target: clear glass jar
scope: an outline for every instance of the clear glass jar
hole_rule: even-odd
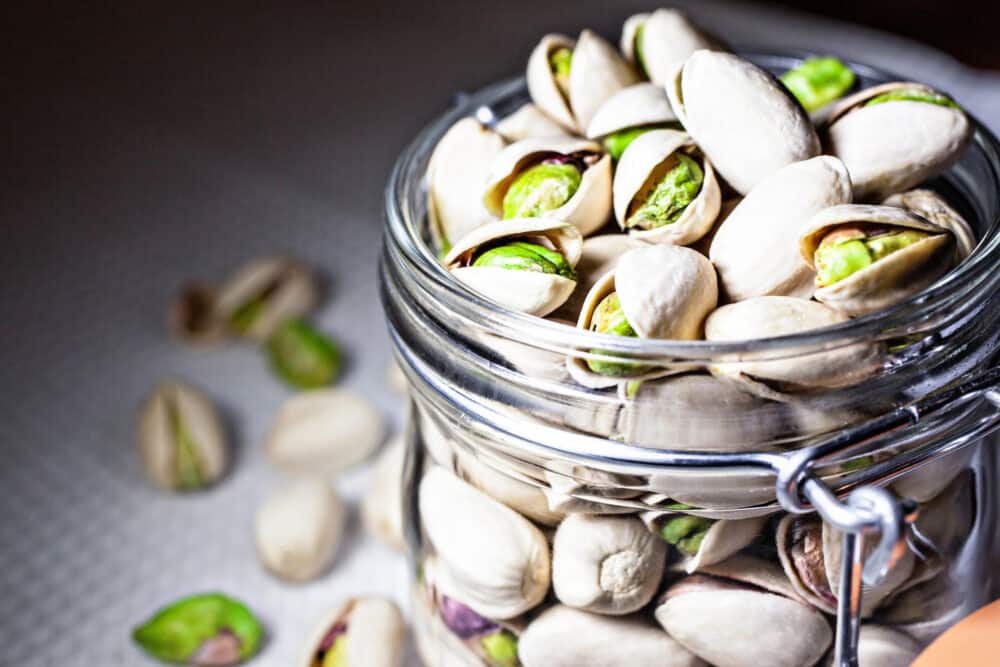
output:
[[[996,478],[995,456],[988,437],[998,425],[997,356],[1000,312],[1000,155],[996,139],[981,126],[961,163],[931,184],[965,215],[982,241],[969,259],[917,298],[831,328],[773,339],[731,343],[689,342],[610,337],[499,309],[450,278],[430,245],[423,180],[431,150],[452,122],[481,108],[501,117],[527,100],[523,80],[512,80],[471,95],[425,130],[399,158],[386,191],[387,232],[380,270],[381,290],[395,352],[411,386],[410,454],[405,474],[410,551],[414,567],[414,623],[420,652],[427,665],[734,665],[814,665],[833,659],[835,634],[851,638],[849,608],[860,596],[840,562],[888,565],[881,578],[866,568],[860,602],[861,644],[840,644],[842,665],[857,647],[862,666],[913,652],[992,597]],[[799,391],[754,380],[748,364],[842,362],[846,378],[859,358],[877,360],[877,371],[839,388]],[[564,363],[599,349],[604,354],[680,374],[610,390],[589,390],[570,380]],[[892,540],[883,495],[864,496],[874,485],[913,502],[893,504],[902,533]],[[794,57],[748,54],[759,64],[779,72],[797,63]],[[889,78],[862,65],[852,65],[866,86]],[[721,381],[706,370],[745,382]]]

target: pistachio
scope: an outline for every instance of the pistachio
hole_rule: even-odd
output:
[[[710,519],[688,515],[680,515],[665,521],[660,529],[660,535],[665,541],[674,546],[685,556],[693,556],[698,552],[707,533],[715,521]]]
[[[206,593],[183,598],[159,610],[148,620],[133,630],[132,637],[149,655],[166,662],[181,662],[204,667],[222,667],[239,663],[255,655],[264,631],[251,611],[242,603],[219,593]]]
[[[171,331],[184,342],[195,344],[205,344],[217,342],[224,333],[225,328],[217,316],[216,307],[216,290],[200,283],[192,283],[182,287],[171,307],[169,319]]]
[[[538,244],[521,241],[516,241],[503,245],[494,247],[480,254],[474,261],[472,266],[481,267],[494,267],[515,270],[534,271],[540,273],[556,274],[575,281],[576,275],[573,269],[561,253]]]
[[[362,500],[361,507],[362,523],[368,533],[394,549],[404,550],[402,480],[406,449],[405,442],[400,435],[388,442],[374,464],[370,480]]]
[[[581,169],[572,159],[553,158],[544,160],[540,163],[523,171],[512,181],[503,200],[503,218],[535,217],[562,206],[576,193],[582,180]]]
[[[854,84],[856,77],[852,69],[837,58],[829,56],[808,58],[796,67],[785,72],[780,79],[802,105],[807,112],[813,112],[842,97]]]
[[[591,331],[604,334],[628,337],[637,337],[636,333],[628,321],[622,310],[617,292],[611,292],[600,301],[594,311],[590,326]],[[586,363],[591,372],[610,377],[628,377],[644,372],[645,368],[639,364],[611,362],[598,359],[588,359]],[[595,355],[609,354],[603,351],[595,349],[590,352]]]
[[[267,340],[285,320],[304,317],[314,308],[318,300],[319,290],[315,276],[303,264],[285,257],[269,257],[251,261],[239,269],[219,288],[215,308],[220,319],[233,333],[259,341]]]
[[[658,528],[658,534],[667,542],[675,547],[683,557],[679,567],[689,574],[723,561],[750,545],[761,533],[767,520],[765,516],[721,520],[687,514],[674,514],[658,515],[642,517],[647,526]]]
[[[923,189],[917,189],[889,196],[882,204],[899,207],[921,216],[932,223],[951,232],[956,238],[956,263],[962,261],[971,254],[977,243],[975,234],[968,222],[939,195],[934,191]]]
[[[863,106],[871,106],[896,101],[909,101],[940,105],[957,109],[962,108],[946,95],[920,87],[915,86],[910,88],[901,88],[889,91],[873,97],[865,102]]]
[[[519,667],[518,652],[518,639],[512,632],[481,616],[469,607],[454,599],[441,595],[438,604],[438,612],[445,626],[460,639],[464,641],[469,650],[482,659],[488,667]]]
[[[321,387],[329,384],[335,380],[340,370],[340,352],[335,343],[303,320],[292,319],[280,324],[268,340],[267,347],[270,363],[274,372],[291,386],[301,389],[309,389]]]
[[[205,395],[191,386],[175,381],[167,381],[157,385],[147,397],[140,411],[138,433],[138,448],[148,478],[159,487],[170,490],[195,490],[210,485],[219,479],[224,471],[228,458],[223,426],[215,407]]]
[[[456,467],[461,478],[508,507],[530,519],[545,526],[556,526],[564,517],[564,513],[550,510],[545,495],[539,487],[517,479],[494,467],[462,449],[456,449]]]
[[[288,399],[280,408],[265,446],[267,456],[274,465],[289,472],[308,475],[331,476],[366,459],[382,442],[383,426],[380,416],[371,402],[358,393],[344,389],[318,389],[300,393]]]
[[[609,98],[596,112],[587,129],[587,138],[601,141],[606,150],[616,162],[631,142],[640,135],[653,129],[680,128],[663,88],[651,83],[639,83],[622,89]]]
[[[512,143],[530,138],[568,136],[567,130],[552,119],[535,104],[528,103],[521,106],[518,110],[499,121],[494,130],[507,141]]]
[[[572,64],[573,53],[573,49],[568,47],[558,47],[549,56],[549,62],[553,77],[560,90],[565,96],[569,96],[569,81]]]
[[[691,54],[700,49],[720,49],[718,45],[691,22],[689,18],[677,9],[659,9],[651,14],[638,14],[627,19],[623,27],[621,42],[621,50],[625,57],[656,85],[665,85],[672,74]]]
[[[858,648],[858,664],[864,667],[910,667],[921,652],[921,646],[916,640],[904,633],[890,627],[871,624],[862,624],[859,635]]]
[[[626,222],[626,226],[650,229],[674,223],[698,194],[704,180],[704,174],[696,162],[686,155],[677,153],[672,162],[663,167],[663,178],[650,185],[651,189],[641,194],[632,204],[632,212]]]
[[[558,318],[574,324],[579,318],[586,296],[598,280],[614,269],[620,259],[627,251],[646,246],[641,241],[621,234],[604,234],[583,239],[580,257],[575,267],[577,278],[577,285],[574,291],[563,305],[549,317]]]
[[[378,597],[363,597],[349,599],[345,604],[324,616],[309,640],[298,667],[400,667],[403,662],[405,643],[405,622],[397,605],[390,600]]]

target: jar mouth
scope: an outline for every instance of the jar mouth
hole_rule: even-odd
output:
[[[475,322],[497,334],[544,349],[555,350],[600,348],[604,352],[671,365],[680,360],[699,361],[797,356],[809,351],[834,349],[862,341],[883,340],[931,329],[939,330],[960,322],[1000,285],[1000,273],[995,270],[1000,260],[1000,141],[976,119],[970,116],[975,130],[967,155],[975,151],[980,159],[973,167],[961,161],[945,174],[942,181],[974,208],[972,193],[985,177],[973,173],[973,168],[989,170],[986,179],[994,186],[986,198],[991,210],[975,210],[979,244],[963,262],[925,290],[908,299],[883,310],[831,326],[778,337],[720,342],[630,338],[597,333],[502,308],[454,279],[438,259],[425,238],[426,190],[423,183],[426,163],[438,140],[455,121],[525,93],[526,87],[522,76],[485,87],[472,95],[461,96],[456,106],[426,127],[404,151],[393,167],[385,192],[386,248],[401,264],[405,273],[459,318]],[[885,72],[851,61],[847,62],[867,85],[891,79]],[[739,53],[762,66],[805,55]]]

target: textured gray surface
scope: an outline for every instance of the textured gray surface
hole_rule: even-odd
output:
[[[54,40],[13,81],[11,160],[0,187],[3,341],[0,358],[2,464],[0,470],[0,663],[14,665],[148,665],[127,638],[131,626],[166,601],[190,592],[216,588],[242,598],[258,610],[269,628],[269,639],[256,665],[290,665],[313,619],[349,594],[367,592],[392,594],[405,604],[406,568],[398,556],[361,536],[356,507],[368,470],[352,471],[338,485],[353,507],[347,538],[331,573],[311,585],[285,586],[261,571],[253,552],[251,522],[257,503],[279,479],[262,458],[261,442],[286,390],[271,378],[260,355],[248,345],[198,351],[176,345],[164,332],[164,307],[177,284],[191,277],[215,279],[254,254],[288,251],[322,268],[329,287],[318,321],[342,343],[350,358],[343,382],[368,394],[394,422],[402,406],[384,389],[383,374],[389,354],[374,285],[381,217],[381,188],[393,158],[412,135],[444,107],[449,94],[519,71],[533,43],[544,30],[574,31],[589,24],[616,38],[621,19],[651,5],[625,1],[614,8],[592,1],[571,3],[437,4],[280,8],[229,12],[214,3],[191,16],[121,10],[104,16],[69,17]],[[741,4],[683,2],[710,27],[741,47],[830,50],[946,87],[995,128],[1000,127],[1000,87],[997,75],[970,72],[945,56],[885,35]],[[166,496],[143,482],[133,448],[134,410],[146,390],[163,375],[188,379],[219,400],[225,408],[237,457],[230,475],[205,495]]]

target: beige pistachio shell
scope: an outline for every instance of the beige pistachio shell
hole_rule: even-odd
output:
[[[860,629],[858,648],[858,664],[864,667],[910,667],[920,654],[922,649],[920,644],[907,634],[886,626],[871,624],[863,624]],[[831,663],[831,667],[836,667]]]
[[[595,613],[621,615],[633,612],[644,606],[654,595],[662,577],[667,550],[667,544],[648,531],[641,521],[635,517],[591,516],[578,514],[569,516],[560,523],[553,542],[552,581],[556,596],[563,604]]]
[[[613,205],[616,219],[623,230],[627,228],[627,222],[632,203],[650,179],[655,170],[675,152],[682,151],[695,157],[703,168],[704,178],[700,192],[675,222],[652,229],[630,229],[628,234],[640,240],[653,243],[667,243],[679,245],[688,245],[698,240],[710,231],[719,213],[721,202],[721,192],[710,161],[701,156],[690,136],[682,132],[665,129],[647,132],[634,140],[625,151],[619,161],[613,186]]]
[[[636,39],[639,26],[643,26],[643,60],[647,74],[652,82],[661,86],[667,83],[681,64],[692,54],[701,49],[712,49],[717,47],[710,38],[701,32],[681,11],[673,9],[659,9],[650,14],[640,14],[631,17],[624,23],[620,47],[627,60],[637,67]]]
[[[562,605],[554,605],[530,623],[519,639],[518,652],[523,667],[630,667],[642,665],[656,665],[660,667],[708,667],[705,663],[689,652],[660,629],[638,615],[622,617],[597,615]]]
[[[682,503],[693,507],[707,509],[682,510],[686,513],[709,518],[744,518],[772,513],[773,509],[760,509],[756,506],[775,502],[775,477],[771,473],[755,470],[738,471],[702,469],[664,468],[650,476],[648,485],[661,497],[655,502],[658,504],[668,499],[673,503]],[[651,504],[652,497],[647,497],[647,504]]]
[[[977,243],[975,234],[968,222],[939,195],[934,191],[923,189],[916,189],[892,195],[883,201],[883,205],[900,207],[921,216],[934,224],[947,230],[953,234],[956,240],[956,263],[962,261],[971,254]]]
[[[266,297],[265,303],[243,335],[258,341],[266,340],[285,320],[301,317],[312,311],[319,299],[319,289],[317,279],[309,269],[299,262],[286,257],[268,257],[252,260],[236,271],[217,291],[215,306],[219,320],[226,322],[243,307],[256,299]]]
[[[972,126],[963,110],[936,104],[913,101],[893,101],[866,107],[865,103],[878,95],[900,89],[916,89],[928,92],[935,92],[926,86],[909,82],[893,82],[866,89],[841,101],[832,113],[826,133],[829,150],[846,164],[853,182],[855,199],[878,201],[894,193],[909,189],[945,170],[960,158],[971,139]]]
[[[456,242],[444,261],[453,275],[464,284],[508,309],[543,317],[560,306],[574,290],[576,282],[561,275],[491,267],[479,267],[471,265],[481,247],[522,239],[544,244],[559,252],[572,267],[579,259],[582,248],[582,240],[578,231],[570,225],[552,218],[516,218],[487,224],[479,227]]]
[[[319,664],[318,656],[323,640],[336,625],[343,623],[347,626],[344,636],[346,643],[346,662],[340,663],[344,667],[401,667],[404,658],[406,625],[398,606],[391,600],[379,597],[362,597],[348,600],[344,605],[325,614],[315,628],[306,644],[306,648],[298,662],[298,667],[314,667]]]
[[[771,174],[737,205],[717,230],[708,254],[718,271],[721,290],[734,302],[752,297],[773,295],[809,298],[814,290],[814,271],[801,257],[797,241],[809,220],[819,212],[831,206],[851,202],[851,181],[842,162],[833,157],[823,156],[789,165]]]
[[[942,456],[938,456],[893,481],[892,486],[893,491],[901,497],[912,499],[919,503],[929,502],[943,492],[961,472],[968,468],[975,453],[975,447],[965,447]]]
[[[737,360],[712,366],[713,373],[743,381],[768,384],[780,394],[820,388],[836,388],[854,384],[876,372],[881,365],[884,348],[878,343],[857,343],[826,351],[773,360]],[[705,336],[708,341],[735,341],[784,336],[847,322],[847,316],[823,304],[790,297],[767,296],[754,298],[721,307],[709,316],[705,324]]]
[[[589,30],[583,30],[576,42],[569,79],[569,98],[578,131],[585,132],[597,111],[609,98],[620,90],[640,81],[632,66],[625,62],[613,46],[602,37]]]
[[[738,557],[717,566],[720,576],[690,575],[669,588],[655,612],[656,619],[669,634],[693,653],[716,667],[746,667],[758,665],[773,667],[799,667],[816,664],[832,643],[832,630],[822,614],[786,590],[780,569],[768,562]]]
[[[584,239],[580,258],[575,268],[577,275],[577,287],[569,298],[551,317],[570,321],[572,326],[577,322],[587,296],[596,282],[614,269],[621,257],[631,250],[646,246],[643,242],[624,234],[604,234]]]
[[[420,484],[419,497],[422,519],[427,538],[440,559],[439,587],[443,593],[459,600],[481,615],[489,618],[508,619],[519,615],[538,605],[544,599],[550,583],[550,555],[547,541],[539,529],[517,513],[439,467],[433,467],[426,473]]]
[[[719,174],[739,193],[745,195],[784,166],[820,155],[820,143],[810,119],[786,89],[770,73],[735,55],[714,51],[700,50],[693,53],[665,86],[675,113],[685,128],[712,162]]]
[[[427,171],[428,211],[430,226],[439,247],[447,247],[480,225],[493,221],[495,217],[484,206],[480,195],[493,161],[506,145],[502,137],[472,118],[463,118],[454,124],[438,142],[430,158]]]
[[[531,138],[569,136],[569,132],[533,103],[527,103],[511,114],[505,117],[496,124],[495,131],[507,141],[512,143]]]
[[[851,316],[858,316],[884,309],[908,298],[928,287],[951,268],[955,253],[954,237],[944,229],[913,213],[897,207],[854,204],[843,204],[826,209],[816,214],[807,224],[800,241],[800,250],[803,259],[814,267],[814,255],[824,236],[838,227],[855,223],[868,223],[928,232],[930,236],[898,250],[843,279],[828,286],[818,287],[814,293],[815,299]]]
[[[570,132],[578,132],[579,128],[567,97],[557,84],[552,72],[549,58],[553,52],[561,48],[575,49],[576,43],[572,38],[559,34],[547,34],[542,38],[529,57],[526,74],[528,88],[532,101],[546,114]]]
[[[762,531],[767,521],[767,517],[763,515],[742,519],[729,519],[715,520],[707,530],[695,554],[682,554],[683,558],[671,567],[690,574],[728,559],[749,545]],[[677,511],[659,512],[652,511],[641,514],[640,518],[650,532],[660,535],[664,524],[671,519],[686,515],[686,511]]]
[[[494,499],[535,522],[548,526],[555,526],[565,517],[564,513],[550,510],[545,496],[541,488],[507,475],[462,449],[457,449],[456,454],[457,470],[460,477]]]
[[[401,551],[405,549],[403,522],[402,476],[406,450],[405,442],[402,436],[396,436],[385,446],[375,462],[369,483],[361,502],[361,519],[366,532],[388,546]]]
[[[620,90],[605,101],[597,111],[586,129],[586,137],[595,140],[625,129],[677,121],[675,116],[662,86],[646,82],[634,84]]]
[[[502,216],[504,198],[512,182],[522,171],[552,154],[568,154],[578,152],[603,153],[602,147],[595,142],[569,137],[542,137],[522,140],[507,147],[494,160],[483,191],[483,201],[487,209],[497,217]],[[612,164],[610,156],[604,155],[583,171],[579,187],[574,195],[563,205],[545,213],[547,218],[560,220],[574,225],[584,237],[596,231],[606,223],[611,214]]]
[[[730,215],[742,201],[742,197],[736,196],[721,201],[719,213],[713,226],[705,235],[696,242],[690,245],[691,248],[708,257],[711,245],[719,228],[723,225]]]

